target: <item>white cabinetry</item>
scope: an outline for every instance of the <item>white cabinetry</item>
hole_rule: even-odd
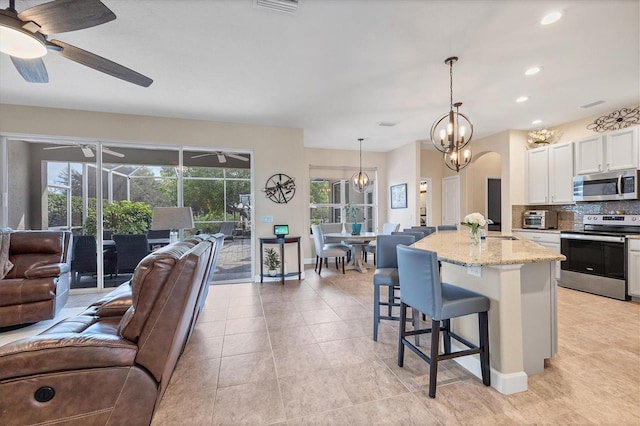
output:
[[[531,150],[527,151],[527,204],[565,204],[572,203],[573,153],[573,143],[565,143]]]
[[[600,135],[596,135],[575,141],[575,174],[580,175],[604,172],[611,172],[628,169],[637,169],[639,164],[638,135],[638,126],[610,132]]]
[[[627,278],[628,282],[628,296],[640,297],[640,239],[628,239],[628,274]]]

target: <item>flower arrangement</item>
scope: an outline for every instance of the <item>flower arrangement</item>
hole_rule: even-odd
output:
[[[466,226],[470,228],[470,235],[473,243],[476,244],[479,242],[479,228],[483,227],[488,224],[494,223],[489,219],[485,219],[483,215],[477,212],[475,212],[465,216],[463,220],[460,224]]]
[[[536,130],[528,133],[529,138],[528,141],[529,144],[549,144],[552,137],[556,134],[557,130],[539,129],[541,130]]]
[[[357,215],[361,208],[350,203],[348,203],[345,207],[345,213],[348,218],[352,218],[355,224],[356,222],[357,224]]]

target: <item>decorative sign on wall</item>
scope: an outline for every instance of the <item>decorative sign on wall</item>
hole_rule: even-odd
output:
[[[640,124],[640,106],[633,108],[623,108],[613,112],[608,115],[602,116],[598,118],[592,123],[587,126],[587,129],[597,132],[603,132],[621,129]]]
[[[293,178],[283,173],[278,173],[271,176],[267,181],[264,188],[262,190],[269,199],[275,203],[284,204],[288,203],[293,197],[295,193],[296,186]]]

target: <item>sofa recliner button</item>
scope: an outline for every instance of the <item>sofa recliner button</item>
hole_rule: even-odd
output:
[[[44,386],[35,391],[34,397],[37,401],[42,403],[50,401],[55,395],[55,391],[52,387],[48,386]]]

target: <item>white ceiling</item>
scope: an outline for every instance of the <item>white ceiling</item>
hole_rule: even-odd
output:
[[[435,118],[448,110],[449,70],[443,61],[452,54],[461,57],[453,69],[454,101],[463,101],[462,111],[471,118],[478,138],[504,130],[548,127],[640,103],[640,0],[518,1],[302,0],[295,15],[254,8],[253,0],[137,0],[101,0],[118,15],[116,20],[93,28],[52,36],[150,76],[155,82],[148,88],[138,87],[77,64],[51,52],[44,58],[49,74],[49,84],[24,83],[7,56],[0,53],[0,99],[3,103],[304,128],[305,147],[358,149],[357,137],[364,137],[363,150],[386,151],[416,140],[425,139]],[[538,23],[544,14],[553,9],[565,10],[565,18],[545,28]],[[525,77],[524,70],[533,64],[545,67],[537,76]],[[18,12],[44,1],[17,1]],[[578,107],[599,100],[607,102],[587,110]],[[530,101],[516,105],[516,97],[528,94]],[[379,127],[379,122],[397,122],[395,127]],[[541,126],[530,123],[537,118],[545,120]],[[0,0],[0,7],[8,7],[8,0]],[[224,141],[215,141],[215,146],[225,146]]]

